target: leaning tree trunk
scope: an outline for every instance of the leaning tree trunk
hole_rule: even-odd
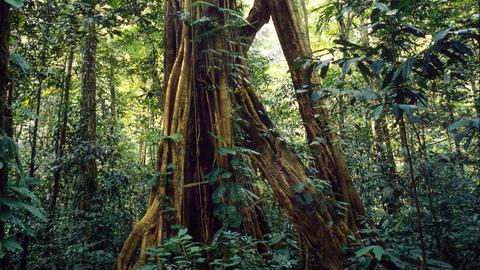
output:
[[[306,132],[307,137],[307,141],[311,146],[315,161],[315,167],[317,171],[317,178],[321,180],[326,180],[331,184],[334,192],[338,195],[336,200],[348,203],[349,212],[345,216],[345,221],[353,232],[357,232],[358,226],[357,219],[365,214],[359,195],[353,186],[353,182],[349,173],[345,159],[341,150],[337,142],[336,136],[332,130],[329,114],[321,101],[316,103],[312,101],[311,97],[314,91],[310,88],[308,92],[300,93],[296,93],[296,98],[299,105],[300,114],[302,118]],[[297,60],[304,58],[309,58],[313,55],[294,0],[265,0],[274,22],[283,51],[290,68],[294,87],[297,89],[305,89],[305,80],[306,70],[302,68],[295,69]]]

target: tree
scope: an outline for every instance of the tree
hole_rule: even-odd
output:
[[[207,218],[212,218],[212,203],[207,195],[200,196],[205,203],[200,211],[189,212],[195,207],[184,208],[184,203],[189,204],[191,193],[182,191],[183,186],[193,184],[183,181],[190,179],[201,183],[202,176],[217,168],[229,168],[229,158],[222,154],[222,149],[233,148],[233,139],[231,119],[233,103],[227,91],[230,86],[234,91],[234,102],[240,109],[238,115],[242,120],[239,124],[247,137],[245,145],[261,154],[253,159],[270,185],[287,216],[303,234],[323,261],[323,267],[330,269],[341,269],[343,265],[342,245],[350,242],[347,236],[357,233],[355,216],[363,211],[358,196],[353,189],[343,158],[334,143],[333,135],[326,131],[328,124],[328,113],[320,108],[322,124],[315,120],[309,97],[312,93],[304,95],[300,103],[306,126],[311,128],[308,133],[311,141],[319,134],[328,139],[321,150],[322,155],[317,159],[324,174],[321,179],[328,179],[346,201],[353,205],[345,220],[337,214],[332,206],[328,206],[328,212],[319,207],[325,199],[316,192],[307,174],[304,166],[296,155],[282,142],[268,116],[248,82],[248,73],[244,68],[242,47],[224,43],[235,29],[221,32],[207,22],[195,27],[190,26],[205,15],[221,25],[227,25],[225,21],[229,14],[223,15],[220,11],[235,9],[234,0],[217,7],[214,3],[183,1],[181,14],[189,14],[188,20],[183,17],[180,48],[166,48],[165,62],[172,62],[171,51],[176,51],[176,58],[172,67],[167,87],[164,121],[164,135],[166,139],[160,144],[157,164],[160,172],[160,184],[151,192],[149,209],[140,222],[136,224],[117,260],[116,269],[128,269],[132,264],[132,259],[143,234],[142,253],[139,264],[145,263],[145,249],[158,243],[171,233],[170,224],[184,224],[199,240],[208,241],[215,230],[214,221],[201,221],[202,226],[209,225],[202,231],[208,235],[197,236],[198,227],[192,226],[191,219],[199,218],[197,214],[207,210]],[[270,2],[268,8],[279,23],[279,17],[290,18],[279,30],[280,39],[284,41],[294,38],[298,47],[291,50],[285,45],[287,59],[291,65],[301,55],[308,56],[305,40],[298,36],[299,21],[292,2],[282,4]],[[255,14],[264,15],[262,3],[257,1],[249,19],[258,24],[249,24],[255,29],[243,33],[255,34],[267,19],[255,17]],[[213,52],[227,52],[223,57],[235,63],[234,76],[231,82],[226,80],[229,69],[213,68],[225,65]],[[206,148],[213,161],[207,162],[206,154],[202,153],[202,166],[195,170],[201,174],[188,172],[188,168],[196,168],[189,163],[198,164],[197,155],[189,156],[185,153],[205,152]],[[220,95],[208,102],[202,99],[203,94],[196,94],[203,86],[214,85],[211,95]],[[157,214],[162,207],[165,198],[171,201],[175,214]],[[296,71],[294,79],[298,88],[302,88],[304,70]],[[207,64],[197,66],[198,62],[192,62],[192,55],[201,60],[209,59]],[[195,115],[191,116],[192,102],[196,105]],[[196,150],[187,148],[196,142]],[[204,66],[212,66],[210,73]],[[195,132],[189,129],[192,125],[196,127]],[[169,181],[174,181],[173,187],[169,187]],[[298,196],[304,196],[304,200],[298,201]],[[205,34],[198,36],[201,28]],[[166,44],[177,44],[167,40]],[[206,109],[210,112],[196,112]],[[285,5],[292,7],[284,10]],[[245,40],[252,40],[248,35]],[[217,115],[222,117],[211,119]],[[192,39],[198,42],[190,43]]]
[[[11,106],[13,98],[13,85],[9,75],[10,47],[10,5],[4,1],[0,1],[0,128],[4,134],[3,136],[13,137],[13,128]],[[0,195],[4,195],[8,181],[8,167],[3,164],[0,170]],[[4,225],[1,221],[0,228],[0,240],[3,240],[4,236]]]
[[[82,91],[80,105],[80,116],[78,133],[81,147],[85,147],[85,153],[87,153],[80,165],[80,174],[78,193],[78,204],[80,209],[84,211],[91,210],[97,187],[96,179],[97,175],[97,167],[95,154],[96,136],[96,68],[97,36],[96,17],[96,13],[95,9],[96,1],[88,1],[84,7],[85,35],[83,58],[83,64]]]

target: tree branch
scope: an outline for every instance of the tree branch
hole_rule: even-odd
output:
[[[245,53],[250,48],[254,40],[257,33],[263,26],[269,22],[270,18],[270,13],[264,0],[255,0],[253,5],[246,20],[247,20],[249,24],[244,26],[240,30],[240,35],[245,44]]]

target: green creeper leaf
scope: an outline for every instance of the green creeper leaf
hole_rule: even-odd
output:
[[[213,192],[212,196],[212,200],[215,204],[219,204],[220,203],[224,200],[226,190],[226,186],[227,185],[223,184],[219,186],[218,186],[216,190]]]
[[[303,194],[303,197],[306,204],[308,205],[312,204],[313,200],[313,197],[311,193],[307,191],[306,190]]]
[[[343,63],[342,70],[343,75],[347,75],[349,72],[351,68],[351,65],[355,65],[356,64],[364,58],[361,57],[357,57],[348,60]]]
[[[302,193],[304,191],[305,187],[305,183],[303,182],[299,182],[295,187],[294,189],[296,193]]]
[[[22,0],[5,0],[5,2],[11,5],[16,8],[20,8],[24,5],[24,1]]]
[[[432,267],[440,269],[453,269],[452,265],[449,264],[445,262],[433,259],[427,259],[427,265],[428,265]]]
[[[458,146],[459,146],[462,140],[469,134],[469,130],[465,130],[459,133],[454,135],[455,145]]]

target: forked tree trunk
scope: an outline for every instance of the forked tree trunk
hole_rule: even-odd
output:
[[[216,34],[198,43],[190,43],[197,32],[184,24],[182,28],[182,37],[179,49],[172,40],[166,40],[166,67],[174,50],[176,57],[171,70],[165,72],[170,75],[167,88],[164,121],[164,135],[170,136],[178,134],[182,140],[165,140],[160,144],[158,154],[158,168],[161,174],[159,185],[151,192],[149,209],[143,218],[135,225],[116,262],[116,269],[128,269],[133,266],[134,257],[141,242],[139,266],[146,262],[145,248],[157,245],[167,236],[171,234],[170,224],[184,224],[197,239],[208,241],[218,225],[212,216],[213,206],[208,195],[213,188],[202,184],[205,174],[218,167],[228,168],[228,158],[217,154],[220,147],[231,147],[233,143],[230,117],[233,103],[238,107],[239,125],[247,137],[243,143],[261,154],[252,158],[271,187],[285,214],[303,235],[313,250],[321,259],[321,266],[326,269],[343,269],[344,259],[341,248],[350,243],[348,236],[357,232],[355,217],[363,212],[358,196],[353,188],[343,157],[334,142],[334,137],[328,130],[328,115],[323,108],[318,109],[311,106],[310,95],[299,97],[302,113],[310,139],[316,135],[326,138],[327,142],[320,147],[318,160],[321,178],[331,181],[335,189],[343,195],[341,199],[352,205],[346,219],[337,214],[332,205],[315,190],[301,161],[279,136],[248,80],[243,57],[235,57],[231,59],[237,68],[236,72],[244,77],[230,83],[234,99],[230,101],[227,84],[224,62],[204,49],[226,50],[232,55],[241,55],[246,49],[231,43],[227,46],[222,35]],[[299,56],[309,56],[309,50],[298,34],[299,24],[291,2],[281,6],[271,1],[270,10],[276,11],[277,25],[284,47],[287,39],[295,46],[303,46],[300,50],[286,51],[287,58],[291,64]],[[240,30],[247,42],[265,22],[265,5],[258,1],[249,16],[252,26]],[[183,0],[181,9],[190,13],[191,22],[211,8],[200,7],[192,8],[190,0]],[[297,86],[303,86],[303,71],[295,71],[294,78]],[[233,3],[224,3],[223,8],[234,8]],[[174,212],[161,211],[173,206]],[[286,23],[285,28],[278,16],[282,16]],[[315,118],[317,111],[320,117],[320,124]],[[166,7],[172,8],[173,4],[167,1]],[[185,191],[184,186],[194,187]],[[285,32],[292,36],[282,36]]]

